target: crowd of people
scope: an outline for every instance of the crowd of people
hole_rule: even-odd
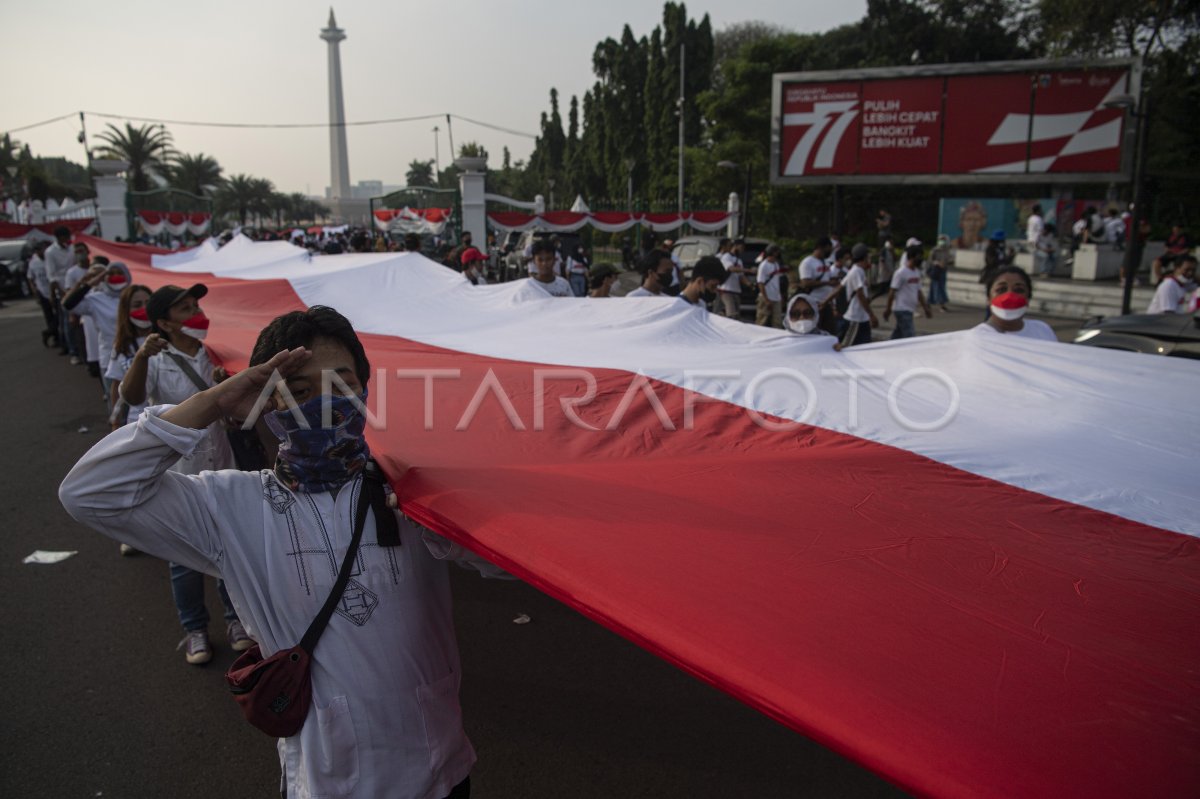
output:
[[[261,332],[246,369],[231,377],[215,366],[204,344],[210,323],[202,308],[205,285],[148,287],[134,283],[127,265],[94,254],[62,227],[52,241],[34,245],[27,278],[43,312],[42,343],[88,371],[106,407],[112,432],[82,459],[59,492],[71,515],[115,538],[124,557],[145,552],[165,559],[186,664],[201,665],[214,657],[203,575],[214,574],[223,612],[224,645],[235,652],[285,651],[299,640],[338,574],[338,555],[364,534],[363,564],[355,577],[363,601],[401,601],[406,612],[378,614],[380,622],[365,632],[351,612],[336,645],[321,650],[311,682],[317,722],[281,742],[280,755],[287,796],[335,792],[344,776],[324,754],[333,745],[357,748],[362,778],[373,785],[404,784],[421,788],[417,795],[467,797],[474,754],[463,732],[457,696],[457,652],[450,616],[443,560],[459,561],[491,576],[506,576],[468,552],[417,527],[379,503],[363,433],[370,365],[349,320],[330,308],[314,308],[281,316]],[[745,258],[745,241],[722,238],[716,255],[702,257],[685,272],[666,240],[637,259],[638,285],[622,297],[661,297],[741,321],[743,296],[754,296],[755,323],[799,336],[827,337],[837,350],[870,342],[880,319],[894,321],[892,339],[916,335],[916,315],[946,307],[945,273],[952,263],[949,241],[942,237],[928,254],[921,242],[910,238],[896,259],[889,232],[878,249],[821,237],[792,274],[780,246],[768,246],[757,259]],[[529,283],[553,298],[619,296],[621,272],[611,264],[591,264],[582,252],[543,236],[528,245]],[[1048,324],[1025,317],[1036,286],[1029,273],[1008,261],[988,273],[986,333],[1056,341]],[[1160,282],[1151,311],[1176,312],[1195,294],[1195,259],[1189,239],[1178,229],[1154,271]],[[489,282],[489,257],[466,235],[444,259],[473,283]],[[389,746],[345,741],[347,707]],[[241,427],[275,371],[284,376],[258,425]],[[345,391],[324,396],[322,369],[344,376]],[[405,567],[420,577],[396,586],[397,548],[403,543]],[[320,568],[296,582],[297,562],[311,555]],[[422,251],[422,238],[413,233],[399,242],[406,251]],[[438,722],[413,725],[429,708]],[[322,417],[335,419],[334,428],[321,427]]]

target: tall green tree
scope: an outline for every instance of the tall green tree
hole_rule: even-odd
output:
[[[418,160],[414,160],[410,162],[406,175],[406,185],[412,187],[420,186],[431,187],[435,186],[434,175],[434,161],[431,159],[426,161]]]
[[[245,174],[236,174],[227,178],[218,189],[215,196],[215,203],[217,212],[224,215],[231,214],[236,217],[240,225],[245,226],[249,215],[256,203],[259,189],[255,178]]]
[[[128,173],[132,190],[145,191],[155,186],[154,178],[159,177],[165,178],[169,171],[169,162],[173,153],[172,136],[163,125],[146,124],[136,128],[127,122],[123,130],[110,123],[96,137],[103,143],[96,151],[100,157],[122,160],[130,164]]]
[[[222,179],[222,168],[214,158],[203,153],[190,154],[176,153],[167,165],[166,176],[171,187],[202,196],[211,195],[219,186]]]

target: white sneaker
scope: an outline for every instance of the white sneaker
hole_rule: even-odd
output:
[[[207,663],[212,659],[212,650],[206,630],[189,631],[176,649],[184,649],[186,662],[193,665],[199,665]]]
[[[255,643],[246,632],[240,621],[235,619],[227,623],[227,641],[232,649],[239,652],[247,650],[254,646]]]

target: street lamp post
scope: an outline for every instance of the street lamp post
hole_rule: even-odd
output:
[[[746,176],[744,193],[742,197],[741,218],[739,221],[739,235],[744,238],[748,234],[749,228],[750,203],[751,191],[751,168],[749,164],[745,164],[745,171]],[[733,161],[723,160],[716,165],[721,168],[730,169],[740,169],[741,165]]]
[[[547,179],[547,183],[549,190],[549,206],[550,210],[553,210],[555,205],[554,202],[554,195],[555,179],[551,178]]]
[[[1137,122],[1135,153],[1133,203],[1130,220],[1130,230],[1126,232],[1126,247],[1123,259],[1123,282],[1122,315],[1131,314],[1132,292],[1135,280],[1135,272],[1140,265],[1142,250],[1140,236],[1141,223],[1145,216],[1145,177],[1146,143],[1149,128],[1150,106],[1150,96],[1148,91],[1143,91],[1140,104],[1131,95],[1120,95],[1105,103],[1106,108],[1124,108]]]

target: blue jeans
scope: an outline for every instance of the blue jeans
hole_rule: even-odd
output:
[[[210,618],[205,602],[204,593],[204,574],[173,562],[169,564],[172,592],[181,624],[187,632],[206,629]],[[218,580],[218,591],[225,609],[224,618],[228,622],[238,618],[227,593],[223,581]]]
[[[57,303],[57,308],[59,323],[59,341],[60,349],[69,354],[75,356],[80,355],[76,351],[75,344],[73,340],[71,327],[69,321],[70,312],[63,307],[60,299]]]
[[[584,297],[587,293],[587,276],[582,274],[572,273],[569,277],[569,282],[573,292],[576,297]]]
[[[930,276],[929,304],[933,305],[944,305],[948,303],[947,287],[947,274],[945,270],[941,270],[940,274],[935,273]]]
[[[889,339],[897,339],[910,337],[914,337],[916,334],[914,322],[914,313],[911,311],[902,311],[894,310],[895,323],[895,327]]]

